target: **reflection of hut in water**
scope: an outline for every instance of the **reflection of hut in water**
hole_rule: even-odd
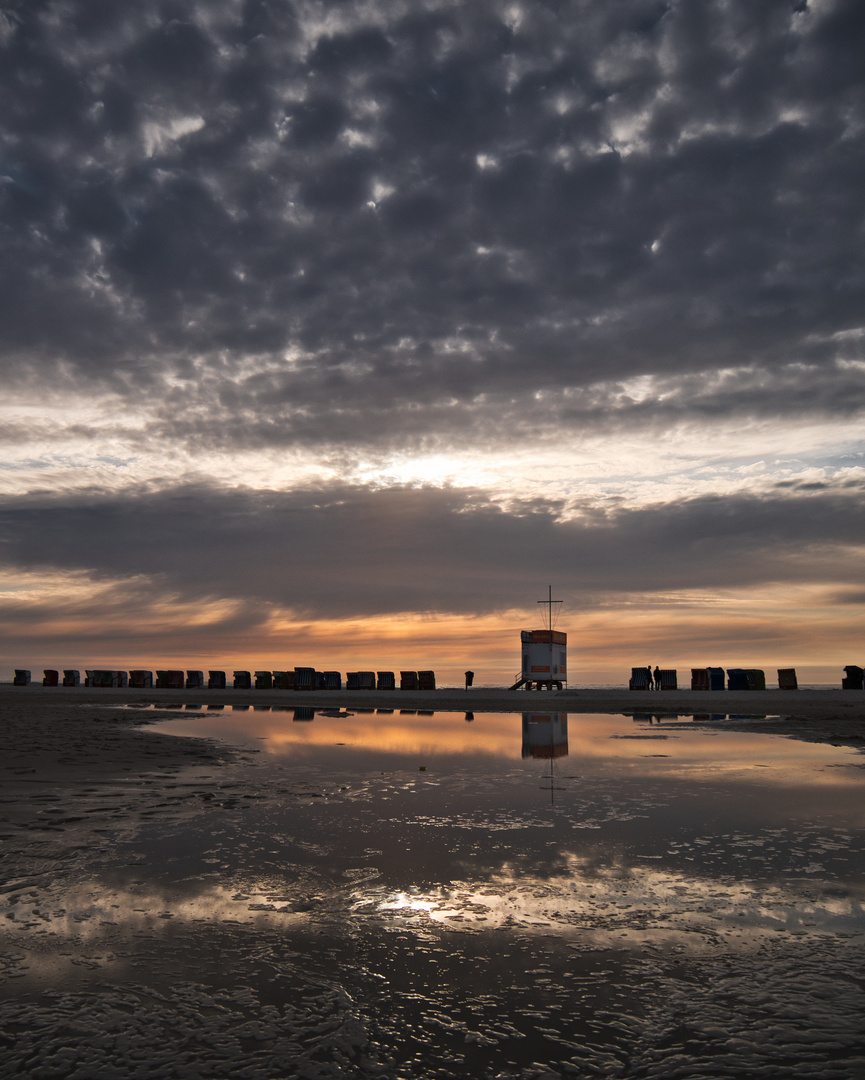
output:
[[[567,713],[527,713],[522,713],[522,756],[543,759],[560,758],[568,755]]]

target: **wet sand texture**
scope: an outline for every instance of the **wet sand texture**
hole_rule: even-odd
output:
[[[134,702],[187,705],[211,700],[200,693],[37,692],[0,689],[0,842],[0,1023],[3,1078],[150,1080],[336,1080],[340,1078],[528,1080],[603,1076],[615,1080],[761,1076],[847,1080],[865,1076],[863,874],[865,856],[860,755],[839,750],[828,780],[847,784],[851,802],[842,822],[796,798],[780,804],[758,784],[747,791],[689,779],[611,782],[575,756],[561,760],[545,784],[546,762],[487,763],[472,759],[446,773],[429,757],[427,771],[384,765],[324,767],[313,756],[268,763],[266,754],[140,729],[139,722],[191,713],[123,709]],[[433,692],[425,695],[236,695],[228,691],[225,703],[437,709],[529,708],[597,712],[599,704],[658,715],[665,695],[570,695]],[[738,726],[856,746],[865,726],[861,701],[799,692],[791,717],[698,722],[707,739]],[[616,745],[667,749],[677,734],[662,724],[629,723]],[[722,712],[749,712],[741,695],[724,695]],[[693,715],[696,695],[686,694],[683,715]]]

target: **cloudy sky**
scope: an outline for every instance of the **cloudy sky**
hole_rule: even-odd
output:
[[[863,662],[865,491],[865,7],[860,0],[368,0],[137,0],[1,0],[0,14],[0,339],[4,390],[0,403],[0,671],[48,665],[435,667],[446,682],[471,665],[482,682],[504,682],[519,668],[518,629],[539,624],[536,603],[552,585],[569,638],[573,681],[625,680],[632,664],[786,666],[837,683],[844,664]]]

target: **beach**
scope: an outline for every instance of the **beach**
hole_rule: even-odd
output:
[[[691,716],[695,724],[723,724],[729,730],[768,730],[792,737],[858,747],[865,744],[865,692],[834,690],[706,692],[684,690],[653,692],[581,689],[532,692],[482,688],[444,688],[433,691],[400,691],[162,690],[20,687],[0,684],[0,744],[4,757],[3,774],[8,780],[22,769],[36,769],[42,779],[61,780],[72,768],[85,767],[92,775],[157,766],[176,770],[191,760],[220,760],[231,752],[206,740],[184,740],[143,730],[156,717],[163,720],[172,714],[172,705],[183,711],[238,706],[278,709],[295,708],[453,712],[558,712],[572,714],[605,713],[639,714],[666,718]]]
[[[766,732],[800,740],[849,747],[865,752],[865,694],[839,690],[740,692],[635,692],[624,690],[573,690],[534,692],[486,689],[403,692],[357,691],[244,691],[156,690],[24,687],[0,685],[0,770],[6,821],[22,822],[30,816],[29,800],[35,790],[63,792],[84,784],[146,774],[160,776],[174,784],[180,772],[193,766],[216,768],[245,756],[229,744],[206,738],[181,738],[167,732],[146,730],[157,721],[162,727],[193,712],[240,708],[280,710],[321,709],[366,713],[506,713],[623,714],[652,719],[658,725],[690,717],[694,726],[746,732]],[[176,787],[175,798],[197,795],[192,788]]]
[[[229,1080],[501,1077],[640,1076],[662,1080],[685,1061],[692,1075],[757,1075],[770,1064],[788,1074],[845,1080],[861,1067],[862,867],[865,863],[863,695],[842,691],[742,694],[446,689],[425,692],[147,691],[2,686],[0,690],[0,1024],[7,1035],[3,1076],[169,1080],[216,1076]],[[823,1067],[827,1040],[836,1064]]]
[[[556,691],[531,691],[476,687],[446,687],[429,691],[381,690],[334,690],[300,691],[289,690],[121,689],[45,687],[34,683],[24,688],[5,683],[0,685],[0,705],[102,705],[163,704],[168,703],[212,705],[273,705],[330,707],[460,710],[469,708],[479,711],[524,711],[541,707],[577,713],[596,712],[667,711],[682,714],[710,712],[773,714],[786,713],[816,718],[847,717],[865,718],[865,692],[830,689],[743,691],[694,691],[687,689],[656,691],[634,691],[611,688],[600,689],[575,687]]]

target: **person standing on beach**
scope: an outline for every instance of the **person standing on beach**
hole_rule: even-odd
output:
[[[647,688],[652,691],[653,688],[653,678],[652,667],[650,663],[646,668],[647,682]]]
[[[654,670],[654,676],[655,690],[661,690],[661,675],[660,670],[657,665]]]

